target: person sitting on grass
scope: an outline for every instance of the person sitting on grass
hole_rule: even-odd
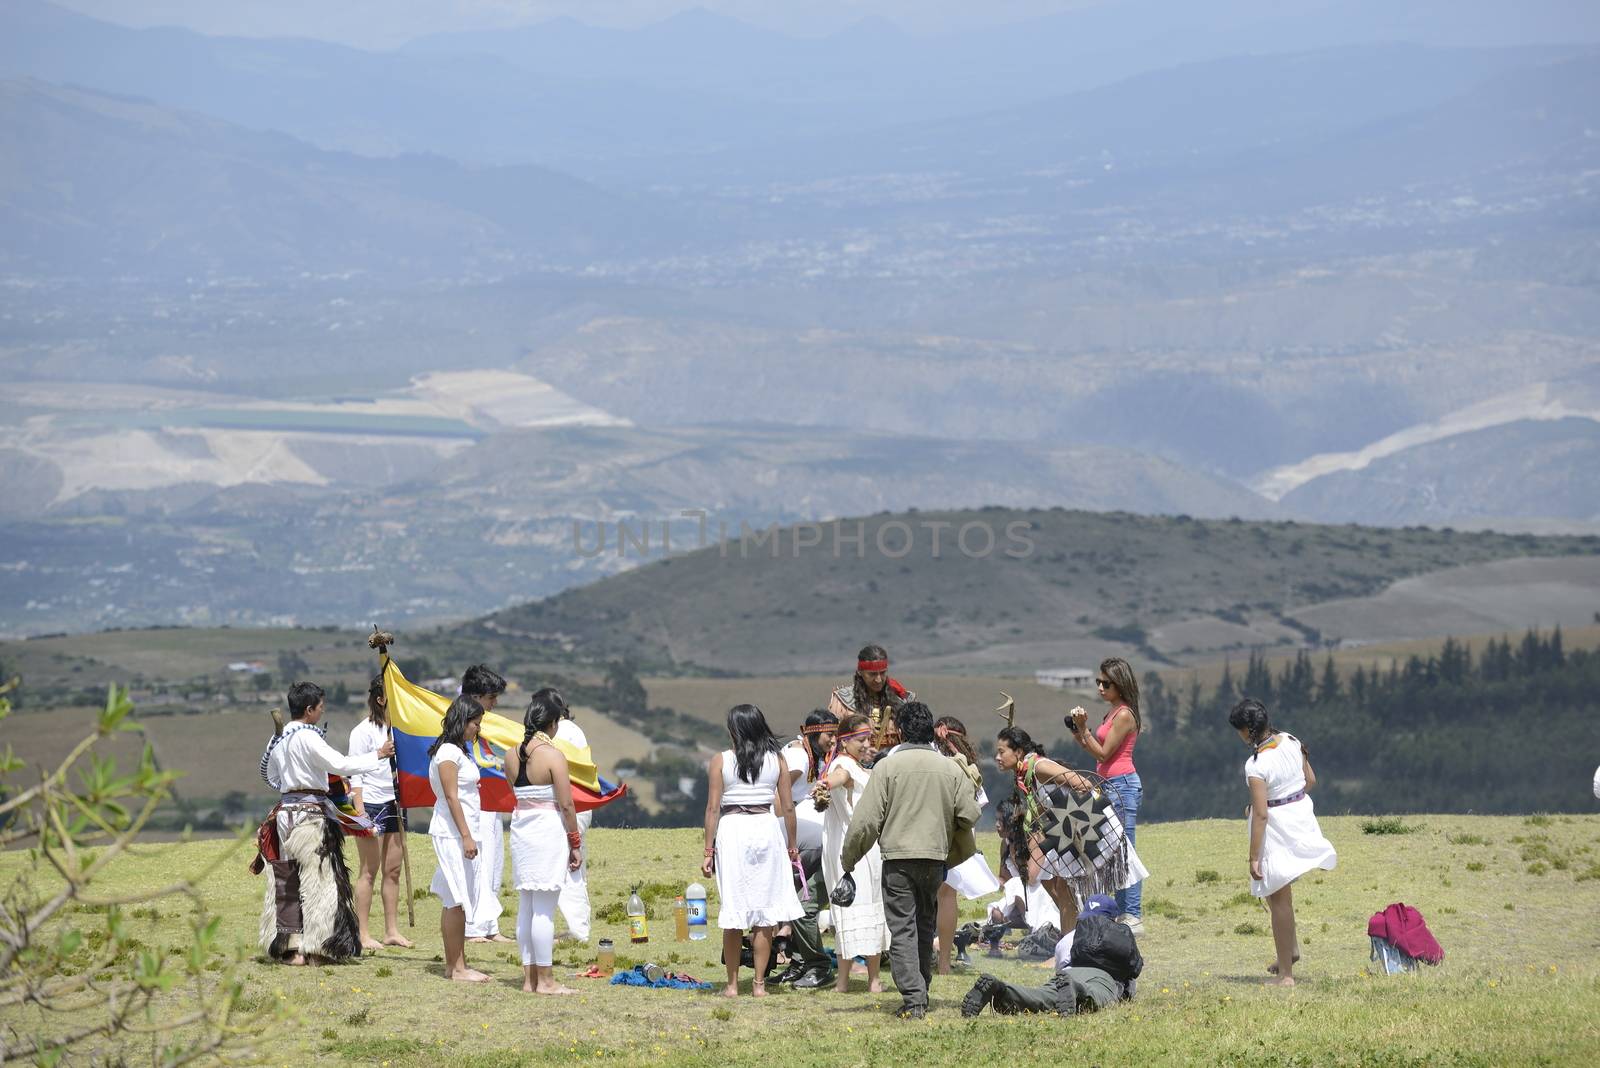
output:
[[[1058,943],[1055,974],[1041,987],[1027,987],[1010,984],[988,974],[981,975],[961,1003],[961,1016],[975,1017],[991,1004],[999,1014],[1054,1013],[1065,1016],[1093,1012],[1133,997],[1143,964],[1132,929],[1116,920],[1119,907],[1110,895],[1092,895],[1085,901],[1076,926]]]

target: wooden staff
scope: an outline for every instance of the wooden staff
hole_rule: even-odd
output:
[[[404,894],[407,908],[408,927],[415,928],[415,909],[407,843],[408,835],[408,821],[407,810],[401,803],[401,788],[398,769],[398,753],[389,758],[396,807],[400,825],[400,846],[402,858]],[[386,673],[391,662],[387,654],[387,647],[394,642],[393,635],[382,631],[374,624],[373,631],[368,640],[369,647],[377,650],[380,656],[380,670]],[[389,719],[389,710],[386,702],[385,715],[386,726],[392,741],[393,729]],[[380,867],[382,860],[381,835],[380,837]]]

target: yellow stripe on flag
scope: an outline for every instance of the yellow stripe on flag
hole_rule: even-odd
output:
[[[396,663],[384,652],[382,659],[388,722],[396,729],[418,737],[436,737],[441,733],[444,714],[453,701],[407,680]],[[601,789],[590,747],[577,747],[563,739],[551,739],[567,758],[570,781],[599,794]],[[523,724],[492,712],[486,712],[483,718],[480,735],[483,740],[500,749],[512,748],[522,743],[524,732]]]

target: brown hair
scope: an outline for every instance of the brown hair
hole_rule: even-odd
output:
[[[368,717],[370,722],[377,726],[386,726],[386,704],[380,703],[380,699],[385,699],[384,674],[380,672],[371,678],[367,697]]]
[[[966,736],[966,729],[962,721],[952,716],[944,716],[935,722],[935,735],[938,746],[947,756],[959,753],[974,767],[981,767],[978,755]]]
[[[1098,671],[1116,688],[1122,703],[1128,706],[1134,716],[1136,733],[1142,733],[1144,728],[1139,707],[1139,695],[1137,678],[1131,666],[1124,658],[1113,657],[1102,660]]]

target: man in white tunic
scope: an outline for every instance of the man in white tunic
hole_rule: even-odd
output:
[[[323,737],[324,690],[314,683],[300,682],[291,687],[286,698],[292,722],[270,742],[261,760],[261,775],[281,797],[258,834],[259,852],[251,867],[257,873],[270,866],[260,925],[260,947],[269,958],[289,964],[343,960],[361,953],[350,875],[344,859],[341,815],[329,797],[329,775],[348,776],[385,770],[394,745],[388,740],[376,752],[350,757],[330,747]],[[347,817],[358,827],[364,819]]]

